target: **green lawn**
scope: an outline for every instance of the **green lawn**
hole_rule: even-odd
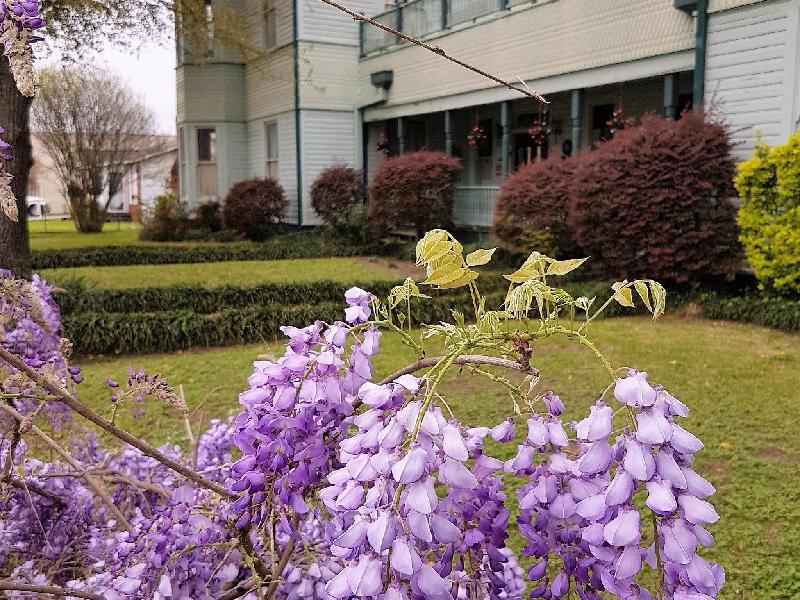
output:
[[[725,565],[729,580],[721,596],[724,600],[759,599],[789,600],[800,597],[800,435],[797,412],[800,384],[800,337],[753,326],[669,317],[655,324],[646,319],[632,318],[600,321],[592,325],[592,337],[615,366],[632,366],[648,370],[653,381],[660,382],[690,406],[691,414],[684,424],[705,441],[706,449],[697,456],[698,469],[718,487],[718,493],[712,498],[722,519],[712,530],[717,542],[709,557]],[[199,407],[204,419],[237,412],[237,393],[243,389],[254,357],[267,349],[255,345],[214,350],[115,359],[85,364],[81,398],[106,415],[110,407],[102,382],[109,376],[124,379],[128,364],[165,374],[173,384],[184,383],[190,407]],[[534,360],[542,372],[541,390],[553,388],[568,405],[565,421],[579,418],[608,384],[607,375],[586,352],[560,343],[549,342],[535,349]],[[463,422],[473,425],[494,425],[513,412],[506,394],[472,375],[452,373],[443,390],[451,409]],[[134,432],[156,443],[182,442],[180,425],[165,407],[149,405],[145,417],[135,421],[126,416],[122,419]],[[376,365],[379,373],[387,373],[407,363],[411,356],[405,347],[385,335]],[[489,445],[488,451],[504,459],[514,452],[513,445]],[[519,539],[515,536],[510,542],[518,548]],[[509,478],[509,488],[518,484]]]
[[[316,259],[296,259],[265,261],[233,261],[210,263],[118,266],[114,267],[86,267],[42,270],[38,273],[51,283],[62,283],[77,278],[105,289],[122,289],[190,284],[197,284],[209,287],[224,285],[251,285],[270,282],[302,282],[328,280],[344,282],[368,282],[380,280],[401,280],[404,274],[389,261],[354,258],[320,258]]]
[[[132,223],[106,223],[101,233],[87,234],[77,232],[74,223],[71,219],[67,220],[29,221],[28,225],[29,229],[31,249],[37,250],[105,246],[124,246],[138,244],[138,224]]]

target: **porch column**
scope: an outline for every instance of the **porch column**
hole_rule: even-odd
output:
[[[572,132],[572,150],[574,156],[581,147],[582,129],[582,121],[585,89],[573,89],[571,95],[571,110]]]
[[[664,117],[671,119],[675,119],[678,115],[676,114],[678,102],[678,73],[671,73],[664,76]]]
[[[405,140],[404,121],[404,117],[398,117],[397,120],[398,151],[399,154],[403,154],[405,151]]]
[[[510,101],[503,101],[501,104],[501,169],[504,177],[508,175],[510,171],[510,160],[509,162],[511,129],[510,122]]]
[[[445,150],[446,154],[452,156],[453,152],[453,145],[452,122],[452,114],[450,110],[446,110],[444,113],[444,126]]]

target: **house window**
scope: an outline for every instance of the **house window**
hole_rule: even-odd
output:
[[[278,126],[277,122],[267,122],[265,126],[266,160],[266,176],[275,180],[279,180],[279,147]]]
[[[213,54],[214,48],[215,31],[214,28],[214,11],[212,3],[212,0],[204,0],[204,6],[206,23],[207,45],[207,51],[209,55]]]
[[[201,128],[197,130],[197,140],[198,162],[216,162],[216,132],[214,128]]]
[[[271,49],[277,47],[277,23],[275,5],[275,0],[265,0],[264,7],[265,49]]]

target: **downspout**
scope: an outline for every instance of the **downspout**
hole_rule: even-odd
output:
[[[298,14],[298,0],[293,0],[293,28],[294,50],[294,100],[296,159],[296,183],[297,205],[297,223],[298,227],[302,226],[302,212],[303,204],[301,135],[300,95],[299,76],[299,37]]]
[[[695,65],[693,75],[693,105],[697,107],[703,104],[705,88],[705,71],[708,35],[708,0],[697,0],[696,9],[697,19],[696,23],[695,46]]]

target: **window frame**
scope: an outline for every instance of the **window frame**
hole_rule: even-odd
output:
[[[264,44],[266,50],[272,50],[278,47],[277,21],[276,14],[277,16],[276,4],[275,0],[264,0],[263,22],[264,26]]]
[[[277,180],[280,178],[280,131],[279,124],[277,120],[264,121],[265,159],[265,176]],[[270,129],[274,127],[274,149],[270,141]],[[272,171],[274,164],[274,175]]]
[[[217,127],[205,126],[203,127],[197,127],[195,135],[196,143],[196,155],[198,164],[217,164]],[[208,147],[209,153],[209,158],[205,159],[201,158],[201,152],[200,133],[203,131],[210,131]]]

